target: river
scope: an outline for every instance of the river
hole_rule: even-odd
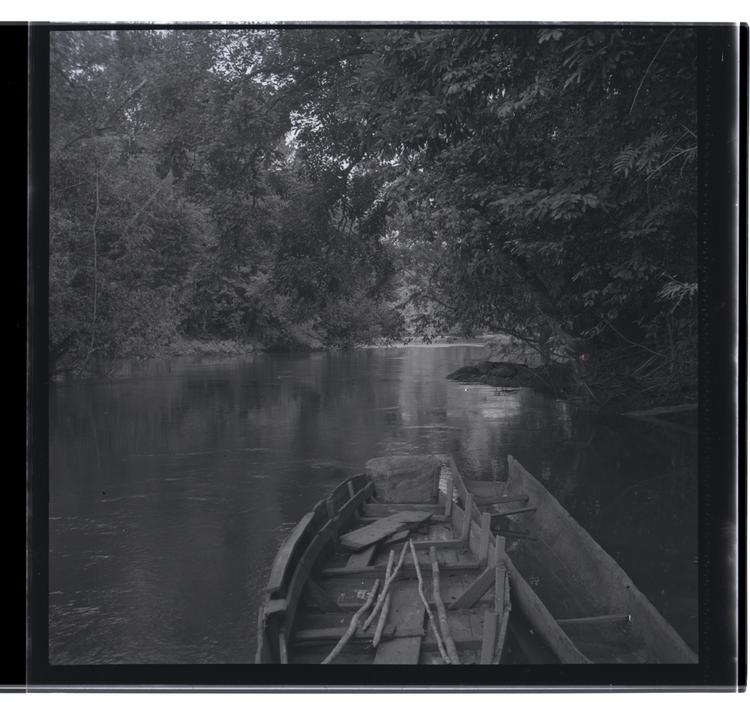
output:
[[[172,359],[144,363],[117,377],[56,383],[50,395],[50,467],[49,639],[51,664],[176,663],[246,663],[254,660],[257,608],[274,553],[295,522],[332,488],[376,455],[431,452],[452,452],[467,478],[501,478],[508,452],[521,460],[620,564],[694,649],[697,645],[697,451],[695,435],[623,418],[598,416],[529,390],[464,385],[444,379],[450,371],[481,356],[483,349],[470,346],[415,346],[290,354],[258,354],[236,359]]]

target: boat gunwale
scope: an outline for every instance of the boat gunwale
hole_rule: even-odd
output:
[[[533,515],[525,517],[525,522],[530,528],[561,561],[572,574],[587,572],[579,563],[570,565],[562,557],[561,548],[556,548],[541,536],[540,532],[556,535],[558,541],[566,534],[577,546],[566,550],[577,554],[577,558],[593,565],[595,577],[607,583],[607,587],[594,587],[577,576],[573,581],[603,610],[609,610],[604,614],[619,613],[631,615],[629,625],[632,631],[648,645],[652,655],[662,660],[657,662],[696,664],[699,658],[611,555],[589,534],[565,508],[519,461],[508,454],[508,478],[504,486],[509,490],[519,490],[530,495],[539,507]],[[658,651],[654,645],[655,639],[663,650]]]

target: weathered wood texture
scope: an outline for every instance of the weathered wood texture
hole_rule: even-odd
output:
[[[577,648],[555,620],[530,586],[515,567],[511,559],[506,556],[505,562],[510,576],[511,592],[515,602],[539,635],[553,651],[562,663],[586,663],[590,662]]]
[[[391,515],[401,511],[408,510],[412,511],[414,510],[430,512],[434,514],[441,514],[442,510],[439,505],[430,503],[395,503],[391,504],[371,503],[363,505],[363,514],[368,517],[375,517],[379,518]]]
[[[430,518],[430,512],[404,510],[380,519],[341,536],[339,541],[342,547],[355,551],[363,549],[403,529],[406,525],[422,523]]]
[[[495,567],[487,567],[479,576],[449,605],[449,609],[455,609],[470,608],[476,604],[476,603],[494,583],[495,575]]]
[[[412,637],[401,637],[386,641],[381,641],[378,647],[373,663],[387,665],[415,665],[419,663],[422,640],[422,636],[414,636]]]
[[[395,636],[424,636],[425,631],[424,626],[425,610],[417,592],[418,582],[414,579],[395,581],[390,589],[391,595],[390,607],[386,620],[386,627],[391,625],[395,626]]]
[[[341,651],[351,637],[356,631],[359,620],[370,607],[379,585],[380,581],[376,580],[365,602],[362,606],[353,616],[348,628],[329,655],[322,661],[322,664],[328,664],[332,662]]]
[[[497,631],[498,613],[487,609],[484,613],[483,632],[482,639],[480,664],[491,664],[495,651],[495,643]]]
[[[354,553],[348,558],[347,567],[352,567],[352,568],[369,565],[370,561],[371,561],[377,545],[373,544],[359,551]]]

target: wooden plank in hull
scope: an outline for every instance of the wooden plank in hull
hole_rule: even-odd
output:
[[[491,664],[495,651],[495,644],[497,631],[498,613],[487,609],[484,613],[483,632],[482,636],[480,660],[481,664]]]
[[[453,539],[449,540],[443,539],[434,540],[428,539],[418,540],[413,541],[415,548],[419,550],[423,550],[431,548],[450,550],[463,550],[466,546],[466,542],[459,539]]]
[[[315,665],[320,664],[330,651],[332,647],[330,641],[313,646],[309,644],[293,647],[290,657],[290,663],[297,665]],[[355,645],[344,650],[336,659],[335,665],[365,665],[372,664],[372,652],[366,649],[366,647],[361,645]]]
[[[529,495],[501,495],[503,494],[489,497],[482,497],[475,495],[475,503],[481,507],[514,503],[525,503],[529,501]]]
[[[412,634],[416,631],[423,632],[424,626],[425,610],[417,591],[418,586],[416,580],[409,580],[405,581],[396,581],[392,587],[391,601],[386,622],[386,627],[392,625],[396,627],[396,637],[400,634]]]
[[[386,539],[382,541],[380,545],[382,549],[391,546],[404,540],[410,536],[411,530],[408,528],[406,528],[396,532]]]
[[[385,504],[368,502],[363,507],[363,515],[367,517],[375,517],[379,518],[389,516],[404,510],[414,510],[430,512],[436,514],[443,514],[442,506],[436,503],[411,503]]]
[[[376,546],[375,544],[351,555],[347,561],[347,567],[354,567],[367,566],[372,559]]]
[[[422,636],[396,638],[388,641],[382,641],[378,647],[374,660],[374,664],[395,665],[417,665],[419,662],[422,640]]]
[[[481,646],[484,612],[483,608],[474,610],[454,611],[447,611],[449,627],[456,647],[459,651],[475,649],[479,650]],[[434,651],[438,650],[437,644],[432,631],[428,626],[423,644],[423,651]],[[462,664],[466,662],[461,655]]]
[[[374,663],[379,664],[418,664],[424,630],[425,610],[416,592],[417,584],[415,580],[394,582],[390,606],[386,622],[386,627],[395,626],[394,636],[399,637],[389,641],[382,641],[378,647],[375,658]]]
[[[324,588],[319,585],[316,581],[311,578],[309,578],[303,590],[303,595],[305,602],[308,606],[312,606],[324,612],[331,612],[340,610],[340,607]]]
[[[301,629],[296,632],[294,640],[294,645],[305,644],[315,645],[319,643],[330,642],[333,644],[337,643],[346,633],[348,626],[348,621],[346,626],[337,626],[324,628],[310,629]],[[353,644],[358,642],[365,643],[372,642],[372,632],[366,632],[359,629],[352,636],[350,640]],[[396,628],[392,626],[384,628],[383,639],[388,639],[393,638]]]
[[[491,517],[493,521],[500,518],[519,514],[532,513],[537,510],[537,506],[522,506],[524,507],[512,508],[506,508],[491,512]]]
[[[488,567],[449,605],[449,609],[456,609],[469,608],[475,605],[478,601],[494,583],[495,577],[495,567]]]
[[[336,602],[338,607],[348,609],[361,607],[365,600],[369,591],[372,587],[377,576],[357,576],[352,578],[340,579],[321,579],[321,584],[330,599]]]
[[[341,536],[339,542],[345,548],[355,551],[360,550],[385,538],[402,529],[407,525],[422,523],[430,518],[431,512],[404,510],[383,518]]]

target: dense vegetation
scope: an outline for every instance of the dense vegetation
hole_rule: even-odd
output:
[[[694,31],[686,27],[493,27],[448,29],[344,27],[337,29],[55,32],[51,47],[50,343],[54,367],[86,371],[123,356],[160,354],[177,342],[231,340],[272,348],[350,345],[417,334],[503,332],[540,350],[543,358],[574,363],[581,394],[600,403],[626,396],[642,403],[689,397],[695,392],[697,348],[696,177],[696,57]]]

